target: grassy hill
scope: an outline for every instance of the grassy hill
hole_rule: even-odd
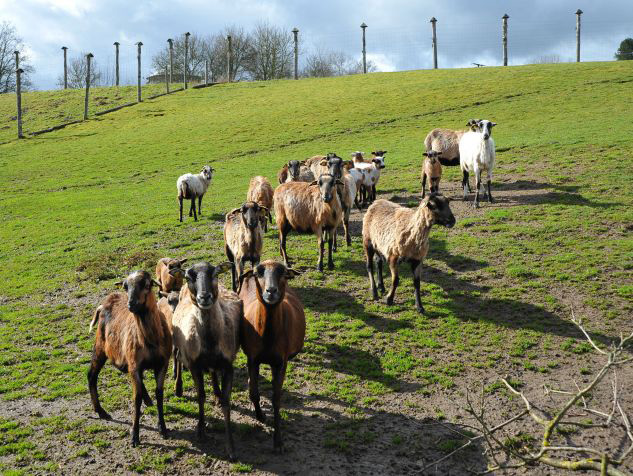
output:
[[[529,393],[539,394],[544,381],[560,388],[596,369],[600,360],[569,321],[571,306],[602,343],[633,327],[632,140],[630,105],[633,72],[628,62],[614,62],[386,73],[338,78],[230,84],[173,94],[35,138],[12,140],[2,134],[0,149],[0,255],[3,285],[0,291],[0,470],[183,472],[211,466],[217,470],[278,472],[370,469],[402,473],[409,463],[424,465],[463,440],[451,433],[421,428],[429,421],[459,422],[464,417],[464,390],[509,374]],[[126,379],[109,367],[102,373],[100,389],[105,408],[115,412],[119,425],[93,421],[85,378],[93,337],[86,332],[92,311],[116,280],[134,268],[152,269],[159,256],[180,256],[217,263],[223,260],[222,215],[243,202],[250,177],[261,174],[276,182],[276,172],[285,161],[333,151],[344,157],[354,150],[388,149],[387,164],[378,187],[380,196],[414,206],[419,202],[421,154],[425,135],[434,126],[461,128],[470,117],[494,119],[498,163],[493,180],[495,203],[474,211],[460,200],[458,168],[446,168],[440,189],[454,200],[451,205],[459,223],[451,230],[434,227],[423,287],[424,317],[415,313],[412,281],[405,267],[394,307],[370,301],[360,238],[360,214],[354,213],[353,246],[337,252],[334,272],[316,273],[316,238],[290,234],[287,251],[304,274],[293,282],[305,303],[308,320],[306,346],[289,371],[284,400],[288,454],[279,458],[271,455],[272,436],[251,417],[243,358],[239,359],[233,401],[237,450],[241,463],[231,466],[223,460],[223,434],[218,431],[215,444],[197,446],[193,440],[195,405],[189,380],[185,399],[175,397],[168,379],[167,406],[168,425],[179,431],[165,442],[153,432],[155,408],[146,409],[140,439],[150,443],[137,450],[128,449],[129,387]],[[218,172],[204,201],[202,220],[177,223],[176,177],[210,162]],[[481,457],[469,452],[466,457],[445,461],[442,473],[486,466]],[[54,111],[61,92],[30,95],[42,111]],[[266,234],[264,258],[278,259],[276,229]],[[516,404],[491,384],[489,398],[502,409]],[[0,127],[14,127],[6,97],[0,100]],[[220,411],[209,408],[214,427],[221,428]]]

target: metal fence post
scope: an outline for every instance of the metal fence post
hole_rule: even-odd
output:
[[[580,62],[580,52],[581,30],[581,16],[584,12],[582,10],[578,9],[575,13],[577,17],[576,26],[576,62]]]
[[[227,52],[227,82],[231,82],[232,78],[231,79],[232,73],[232,39],[231,35],[227,35],[227,47],[228,45]]]
[[[115,85],[119,87],[119,77],[120,79],[119,70],[119,47],[120,43],[118,42],[114,42],[115,50]]]
[[[506,66],[508,65],[508,51],[507,47],[508,39],[508,21],[509,17],[506,13],[502,18],[502,31],[503,53],[503,65]]]
[[[366,54],[366,31],[367,25],[363,22],[360,26],[362,30],[362,55],[363,69],[363,73],[366,74],[367,73]]]
[[[137,98],[137,102],[141,102],[142,100],[141,87],[141,48],[143,44],[142,42],[138,42],[137,45]]]
[[[67,72],[67,53],[68,47],[63,46],[62,48],[64,57],[64,89],[68,89]]]
[[[169,83],[173,83],[173,39],[168,39],[169,47]]]
[[[18,138],[24,138],[22,128],[22,118],[21,95],[21,75],[24,71],[18,67],[16,70],[16,85],[17,107],[17,132]]]
[[[294,36],[294,79],[297,80],[298,78],[298,34],[299,30],[295,27],[296,28],[293,28],[292,32]]]
[[[84,120],[88,120],[89,106],[89,93],[91,78],[91,58],[93,58],[93,54],[89,52],[86,56],[87,65],[86,74],[85,102],[84,103]]]
[[[437,52],[437,44],[436,25],[437,19],[433,16],[430,21],[432,25],[432,39],[433,57],[433,61],[434,69],[438,69]]]
[[[184,62],[183,75],[184,89],[188,89],[188,53],[189,39],[190,33],[188,32],[183,36],[185,36],[184,47]]]

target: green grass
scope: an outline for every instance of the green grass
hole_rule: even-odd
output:
[[[412,277],[404,267],[395,306],[370,302],[359,236],[335,255],[335,272],[314,272],[317,257],[315,237],[290,234],[287,251],[304,273],[292,283],[305,303],[308,324],[305,350],[289,371],[286,388],[294,393],[339,401],[346,409],[346,418],[356,418],[370,408],[380,408],[392,393],[413,389],[421,397],[464,389],[474,372],[485,371],[491,381],[508,372],[524,380],[584,366],[576,362],[592,352],[568,320],[570,303],[601,317],[586,322],[602,344],[630,323],[633,255],[630,160],[633,154],[629,108],[631,69],[625,62],[617,62],[374,74],[339,78],[230,84],[183,92],[149,101],[56,132],[22,140],[13,139],[11,96],[0,96],[0,218],[0,257],[4,284],[0,293],[0,400],[77,399],[89,404],[85,379],[93,338],[86,329],[100,297],[115,289],[114,282],[135,268],[152,269],[159,256],[183,256],[195,260],[223,261],[222,215],[243,202],[250,177],[261,173],[275,182],[277,169],[288,160],[333,151],[344,157],[354,150],[388,149],[387,162],[378,191],[417,204],[422,145],[426,132],[436,126],[461,128],[471,116],[498,121],[494,134],[498,150],[493,191],[501,206],[464,211],[454,229],[433,228],[423,287],[424,317],[414,312]],[[72,454],[81,459],[91,451],[110,451],[111,442],[128,437],[67,415],[63,421],[31,421],[33,433],[12,444],[36,444],[49,430],[73,440]],[[174,181],[182,172],[197,171],[208,162],[218,170],[204,202],[201,221],[178,223]],[[41,128],[63,120],[67,110],[75,117],[82,109],[81,91],[29,93],[25,98],[29,128]],[[351,452],[373,443],[376,435],[359,420],[357,429],[328,428],[321,441],[327,451]],[[100,392],[105,408],[128,408],[130,390],[126,380],[109,367],[103,373],[109,385]],[[129,461],[130,471],[168,471],[172,461],[147,448]],[[168,423],[195,416],[195,402],[174,397],[169,383],[166,398]],[[234,400],[248,409],[243,356],[239,355]],[[94,90],[106,103],[126,102],[133,91],[111,89]],[[278,259],[276,230],[268,230],[263,257]],[[458,170],[445,168],[441,188],[446,190],[459,181]],[[181,455],[175,449],[170,458],[184,462],[203,456]],[[302,415],[294,410],[286,414],[288,426]],[[446,441],[439,448],[448,452],[458,442]],[[9,453],[17,466],[21,449]],[[400,437],[388,438],[396,448]],[[255,463],[245,458],[244,469]]]

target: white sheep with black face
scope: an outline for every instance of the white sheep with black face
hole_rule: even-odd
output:
[[[487,120],[478,120],[476,129],[466,132],[460,141],[459,146],[460,164],[463,174],[463,179],[462,184],[464,191],[464,200],[467,200],[467,196],[469,188],[468,180],[470,173],[474,173],[476,178],[476,189],[473,207],[477,208],[479,205],[479,199],[480,189],[482,188],[481,177],[482,172],[487,172],[487,195],[484,191],[484,198],[487,196],[490,203],[492,203],[491,188],[492,172],[495,164],[496,155],[495,148],[495,143],[492,137],[492,128],[498,124]]]
[[[180,176],[177,181],[177,187],[180,213],[179,218],[181,223],[182,221],[183,199],[191,199],[191,204],[189,216],[194,216],[194,220],[197,221],[197,214],[201,214],[201,204],[202,198],[205,194],[211,182],[215,169],[208,165],[205,165],[199,174],[194,174],[188,173]],[[196,215],[196,206],[195,201],[197,197],[198,201],[198,209]]]

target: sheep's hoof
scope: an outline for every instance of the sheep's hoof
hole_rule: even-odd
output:
[[[333,270],[334,268],[334,264],[333,262],[329,262],[328,264],[328,268],[329,270]]]
[[[274,447],[273,449],[275,454],[281,455],[282,454],[285,452],[284,446],[282,441],[275,441],[274,443]]]
[[[352,245],[352,242],[350,237],[349,236],[346,240],[346,243],[348,247]]]
[[[229,461],[234,462],[237,460],[237,459],[233,450],[229,450],[231,451],[227,451],[227,457]]]
[[[387,305],[393,305],[394,299],[393,297],[387,297],[386,301],[385,301]]]
[[[170,430],[165,426],[160,426],[159,424],[159,431],[162,437],[164,438],[168,438],[170,433]]]
[[[204,441],[206,440],[206,436],[205,425],[198,425],[196,435],[198,440],[200,441]]]
[[[424,314],[425,311],[423,306],[421,305],[417,306],[416,307],[417,311],[421,314]]]
[[[323,265],[324,264],[320,263],[317,265],[317,269],[319,272],[323,272],[324,270]]]
[[[102,409],[98,411],[98,415],[100,419],[108,420],[112,420],[112,419],[111,415],[107,412],[104,410]]]
[[[255,413],[255,416],[258,421],[264,424],[266,423],[266,419],[261,409],[257,409]]]
[[[478,202],[473,202],[472,207],[474,209],[480,208],[479,207],[479,206]]]
[[[139,446],[140,442],[140,439],[138,435],[133,435],[132,438],[132,446],[135,447]]]
[[[494,201],[491,195],[488,199],[489,203],[493,203]]]

